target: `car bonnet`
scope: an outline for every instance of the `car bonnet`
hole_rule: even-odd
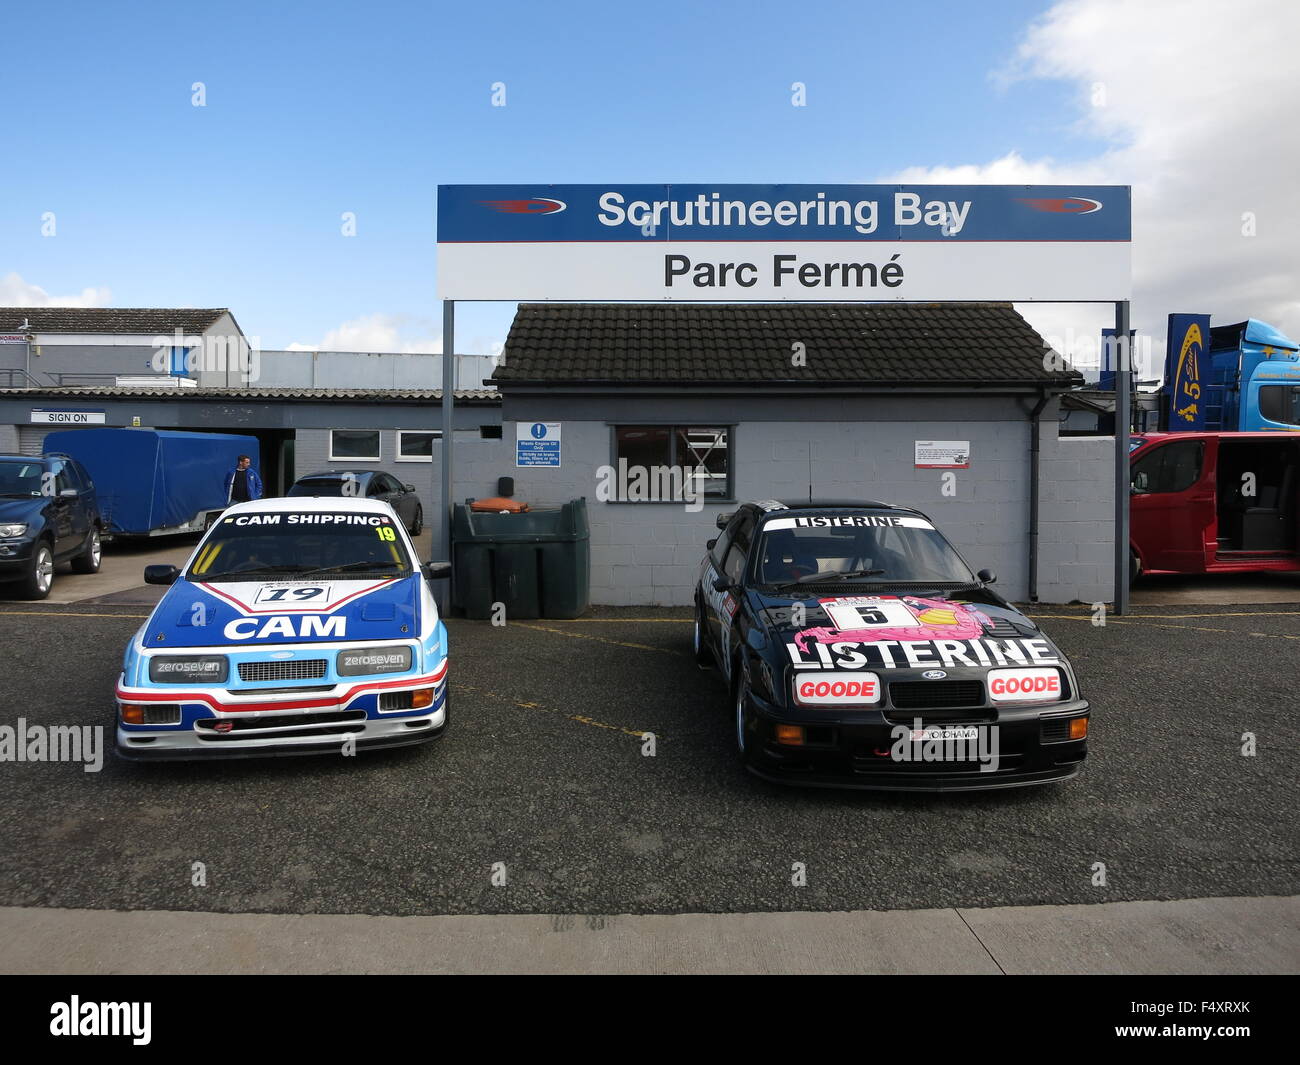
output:
[[[290,580],[262,580],[194,582],[182,578],[172,585],[152,615],[142,635],[148,649],[222,645],[250,645],[402,639],[420,635],[420,597],[422,577],[417,573],[405,577]]]
[[[907,666],[938,657],[922,648],[943,648],[947,659],[954,650],[980,665],[1034,663],[1062,659],[1060,653],[1031,620],[1013,608],[969,601],[960,594],[952,596],[926,588],[920,596],[901,592],[880,593],[847,590],[835,593],[774,595],[754,592],[757,607],[775,644],[783,646],[783,657],[800,668],[833,668],[839,651],[849,647],[872,652],[866,656],[868,664]]]

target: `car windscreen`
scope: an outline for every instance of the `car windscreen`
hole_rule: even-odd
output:
[[[289,488],[287,496],[342,496],[346,495],[357,496],[364,494],[358,490],[359,481],[355,478],[315,478],[300,480]],[[345,484],[350,488],[345,492]]]
[[[47,489],[43,494],[43,475],[45,471],[42,463],[31,461],[3,460],[0,464],[0,497],[38,497],[44,494],[54,494]]]
[[[884,513],[789,516],[770,519],[764,524],[758,547],[757,582],[780,585],[823,580],[853,584],[913,582],[970,583],[976,579],[958,554],[930,522],[922,517]]]
[[[375,513],[312,511],[273,511],[223,515],[197,553],[186,576],[194,580],[233,580],[314,575],[369,577],[382,576],[403,577],[413,572],[412,562],[392,517]]]

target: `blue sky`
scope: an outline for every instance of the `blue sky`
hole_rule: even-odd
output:
[[[346,322],[386,315],[406,340],[437,335],[434,188],[444,182],[870,181],[912,166],[982,165],[1011,153],[1060,165],[1097,158],[1109,146],[1080,121],[1080,81],[1042,76],[1004,84],[997,77],[1047,3],[885,3],[433,4],[431,3],[25,4],[9,12],[0,88],[10,119],[0,205],[0,270],[57,298],[107,288],[113,306],[228,306],[266,348],[317,342]],[[483,350],[504,337],[512,308],[479,304],[461,309],[458,349]],[[791,82],[807,83],[807,107],[791,107]],[[357,237],[342,237],[340,214],[357,214]],[[41,237],[41,215],[56,214],[57,237]],[[492,83],[505,83],[507,107],[491,107]],[[206,85],[206,107],[191,106],[191,84]]]

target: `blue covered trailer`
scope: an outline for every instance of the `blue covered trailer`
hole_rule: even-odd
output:
[[[254,468],[259,466],[259,444],[255,437],[241,435],[124,428],[108,428],[52,432],[45,437],[45,452],[69,454],[84,466],[92,478],[109,533],[118,536],[151,536],[199,531],[228,504],[224,483],[227,472],[236,466],[239,454],[252,456]]]

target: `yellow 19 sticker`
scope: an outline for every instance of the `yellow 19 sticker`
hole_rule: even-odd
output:
[[[395,529],[390,526],[381,526],[376,528],[377,534],[381,540],[389,542],[395,542],[396,538]]]

